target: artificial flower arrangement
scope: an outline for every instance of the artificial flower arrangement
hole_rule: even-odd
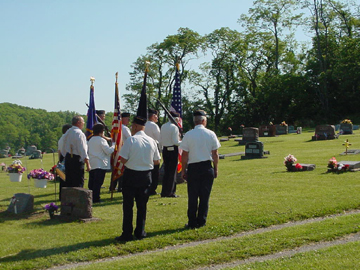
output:
[[[288,126],[286,122],[284,121],[282,122],[281,122],[280,126]]]
[[[341,121],[341,124],[352,124],[352,121],[349,119],[345,119]]]
[[[10,173],[17,173],[22,174],[26,169],[26,168],[22,166],[22,162],[20,160],[17,160],[13,161],[11,165],[8,168],[7,166],[7,171]]]
[[[27,176],[28,179],[32,178],[35,179],[45,179],[50,180],[48,181],[54,180],[54,175],[52,173],[48,172],[43,169],[33,169],[35,170],[31,170],[29,174]]]
[[[327,166],[328,168],[328,172],[334,172],[338,173],[342,172],[349,171],[349,166],[348,164],[344,165],[345,164],[338,163],[335,157],[332,157],[329,161]]]
[[[53,218],[54,217],[54,213],[57,212],[57,211],[59,207],[53,202],[44,206],[45,210],[49,212],[50,218]]]
[[[292,155],[290,154],[284,158],[284,164],[286,167],[288,171],[300,171],[304,168],[298,163],[296,163],[297,161],[297,159]]]

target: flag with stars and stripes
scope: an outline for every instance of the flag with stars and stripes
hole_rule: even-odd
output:
[[[113,141],[115,145],[115,149],[112,156],[112,181],[114,181],[119,178],[122,174],[124,169],[124,165],[121,162],[120,150],[123,143],[122,136],[122,123],[120,107],[120,101],[119,97],[118,84],[116,80],[115,87],[115,102],[113,119],[112,123],[111,136]]]
[[[182,111],[181,92],[181,84],[180,80],[179,63],[177,63],[176,66],[175,76],[175,80],[171,105],[170,111],[176,112],[180,114],[179,120],[178,123],[179,127],[182,128]],[[179,147],[178,163],[177,170],[178,174],[182,170],[181,157],[182,152],[180,148]]]

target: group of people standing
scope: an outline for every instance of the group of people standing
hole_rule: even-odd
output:
[[[122,128],[123,144],[120,151],[121,161],[125,168],[122,176],[118,183],[118,189],[123,195],[123,219],[122,234],[114,240],[121,241],[131,241],[135,236],[138,240],[146,237],[145,226],[147,204],[149,196],[157,194],[156,190],[158,185],[160,162],[161,158],[160,153],[162,148],[164,171],[162,182],[161,197],[179,197],[176,193],[176,180],[179,151],[182,151],[182,168],[181,177],[187,182],[188,200],[188,222],[185,228],[197,228],[206,225],[210,194],[214,180],[217,176],[218,164],[218,150],[220,144],[214,132],[206,128],[207,118],[205,111],[198,110],[193,113],[194,129],[186,133],[181,141],[179,128],[170,121],[162,125],[161,130],[157,124],[158,120],[158,114],[156,110],[148,109],[148,119],[138,116],[134,117],[131,126],[131,130],[127,127],[131,115],[127,113],[122,114],[123,127]],[[114,146],[108,143],[108,139],[104,134],[104,124],[95,124],[93,128],[93,137],[87,142],[83,131],[84,121],[81,116],[75,116],[72,121],[72,125],[64,134],[59,141],[59,156],[63,156],[65,160],[65,166],[66,182],[61,186],[84,187],[84,167],[89,173],[89,182],[88,186],[93,192],[93,203],[100,202],[100,189],[103,184],[106,172],[110,167],[110,155],[114,150]],[[135,231],[132,224],[134,200],[137,207],[136,224]],[[171,112],[173,118],[178,121],[179,114]],[[110,190],[114,190],[116,185],[111,182]]]

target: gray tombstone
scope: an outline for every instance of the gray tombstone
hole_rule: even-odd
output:
[[[360,168],[360,161],[342,161],[338,162],[338,164],[349,165],[349,170],[359,170]]]
[[[60,216],[61,218],[74,220],[79,219],[85,219],[92,218],[92,191],[90,190],[78,187],[63,187],[61,193],[61,212]]]
[[[288,133],[295,133],[298,131],[296,130],[295,130],[294,126],[288,126]]]
[[[249,142],[257,142],[259,137],[259,129],[254,127],[248,127],[243,129],[243,133],[242,140],[239,140],[239,144],[241,145],[245,145]]]
[[[315,134],[312,138],[312,140],[328,140],[337,138],[336,134],[335,133],[335,126],[333,125],[318,125],[315,130]]]
[[[18,214],[26,212],[30,212],[33,211],[34,201],[34,196],[30,194],[20,193],[16,193],[10,201],[10,204],[7,210],[9,212],[13,213]]]
[[[283,135],[288,134],[288,126],[279,125],[275,125],[276,129],[276,135]]]
[[[241,159],[245,159],[260,158],[264,158],[264,150],[263,143],[261,142],[249,142],[251,143],[247,143],[245,149],[245,156],[241,156]]]
[[[34,153],[33,152],[37,150],[37,147],[34,145],[30,145],[32,146],[28,146],[26,151],[26,155],[29,156],[30,156]]]
[[[340,124],[340,129],[342,132],[342,134],[353,134],[353,125],[351,124],[344,123]]]

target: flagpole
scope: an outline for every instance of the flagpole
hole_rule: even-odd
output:
[[[111,180],[110,182],[112,187],[113,183],[114,179],[113,180],[114,171],[113,166],[114,166],[113,162],[111,162],[112,166]],[[115,89],[118,84],[118,72],[116,72],[115,75],[115,80],[116,78],[115,85]],[[113,200],[114,188],[111,187],[110,189],[111,191],[111,201]],[[112,141],[115,142],[114,136],[112,136]],[[113,159],[115,159],[114,153],[111,155],[113,155]],[[122,128],[121,126],[118,128]]]

